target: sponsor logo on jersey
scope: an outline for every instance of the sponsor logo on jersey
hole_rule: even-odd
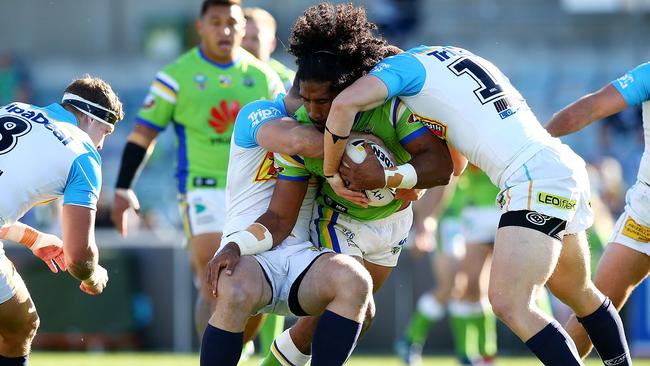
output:
[[[278,108],[274,107],[262,109],[261,108],[254,111],[250,113],[247,117],[249,121],[251,121],[252,126],[255,126],[260,123],[264,120],[271,119],[275,117],[279,117],[283,115],[283,114]]]
[[[212,106],[210,113],[210,118],[208,119],[208,123],[214,130],[217,134],[225,134],[229,129],[230,125],[234,125],[238,113],[240,109],[240,104],[236,99],[229,103],[225,100],[222,100],[218,106]],[[224,142],[229,142],[229,137],[224,140]],[[222,142],[221,140],[216,142]]]
[[[36,123],[43,125],[46,129],[50,130],[55,137],[64,145],[66,145],[74,139],[71,136],[67,136],[57,125],[53,123],[44,115],[42,113],[31,110],[28,110],[21,108],[14,104],[10,104],[4,108],[6,110],[11,113],[18,115]]]
[[[220,87],[224,88],[228,88],[232,86],[233,82],[231,77],[228,75],[220,75],[218,78],[219,83]]]
[[[328,195],[324,195],[324,203],[328,206],[335,209],[336,210],[343,213],[347,213],[348,211],[347,207],[337,202],[329,196]]]
[[[645,226],[638,223],[632,218],[628,216],[623,229],[623,235],[624,235],[637,241],[643,243],[650,243],[650,227]]]
[[[153,108],[155,104],[155,98],[150,92],[145,98],[144,102],[143,103],[143,109],[147,110]]]
[[[504,97],[495,101],[493,104],[499,115],[501,119],[504,119],[513,115],[518,111],[518,108],[514,109],[510,100],[509,99]]]
[[[574,200],[567,198],[551,194],[544,192],[537,192],[537,203],[543,204],[550,205],[563,210],[574,210],[576,205],[576,200]]]
[[[408,122],[411,123],[420,122],[432,132],[433,134],[442,139],[445,140],[447,139],[447,125],[441,122],[434,119],[421,116],[414,113],[409,116]]]
[[[205,90],[207,86],[207,78],[204,74],[200,73],[194,75],[193,80],[199,90]]]
[[[387,63],[383,62],[381,62],[375,66],[371,71],[372,72],[380,72],[391,67],[391,65]]]
[[[632,74],[630,73],[626,73],[626,74],[619,78],[617,80],[620,86],[624,89],[634,82],[634,78]]]
[[[243,85],[247,87],[252,88],[255,84],[255,79],[249,76],[245,76],[243,80]]]
[[[274,159],[274,153],[268,151],[257,170],[254,180],[254,182],[263,182],[268,181],[273,179],[277,179],[277,175],[284,169],[275,166]]]

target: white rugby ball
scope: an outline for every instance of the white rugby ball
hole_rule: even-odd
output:
[[[371,141],[363,139],[351,139],[346,146],[346,153],[352,161],[358,164],[364,161],[366,154],[363,144],[365,142],[371,147],[376,157],[384,168],[395,166],[395,163],[392,161],[391,156],[383,147]],[[369,200],[368,206],[380,207],[384,206],[392,202],[395,196],[395,189],[391,188],[378,188],[380,189],[366,190],[365,193]]]

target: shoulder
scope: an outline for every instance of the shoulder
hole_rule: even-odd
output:
[[[629,105],[636,105],[644,102],[650,100],[650,62],[648,62],[638,66],[612,82],[612,84],[621,94],[625,99]]]
[[[257,146],[256,131],[264,124],[272,120],[282,118],[287,116],[282,99],[283,96],[278,96],[275,100],[271,101],[267,100],[258,100],[247,104],[240,110],[236,118],[234,133],[234,141],[239,147],[251,148]]]

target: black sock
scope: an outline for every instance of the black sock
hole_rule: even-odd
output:
[[[312,342],[312,366],[331,366],[342,365],[347,360],[355,346],[361,329],[361,324],[352,320],[343,317],[328,310],[327,309],[319,319]]]
[[[532,337],[525,343],[528,347],[544,365],[551,366],[564,366],[583,365],[572,340],[557,321],[553,321]]]
[[[208,324],[203,334],[200,352],[200,365],[203,366],[236,366],[240,357],[243,344],[243,332],[234,333],[220,329]]]
[[[27,355],[18,357],[9,357],[1,356],[0,354],[0,366],[27,366],[28,364],[28,357]]]
[[[620,316],[608,297],[601,306],[596,311],[589,315],[582,318],[577,318],[587,332],[593,344],[605,365],[632,365],[630,354]]]

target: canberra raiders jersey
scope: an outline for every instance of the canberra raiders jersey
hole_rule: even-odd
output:
[[[262,125],[270,121],[287,116],[282,94],[274,101],[258,101],[250,103],[243,108],[236,119],[230,153],[230,164],[228,168],[226,195],[226,223],[223,231],[225,235],[244,229],[253,222],[266,211],[270,203],[277,176],[273,153],[266,150],[257,143],[257,132]],[[317,188],[317,181],[312,180],[302,205],[298,219],[288,240],[290,244],[295,240],[301,243],[309,240],[309,221],[311,217],[313,203]]]
[[[49,202],[62,196],[64,204],[77,205],[95,209],[101,186],[101,159],[89,136],[77,127],[74,115],[58,104],[40,107],[22,103],[13,103],[0,108],[0,196],[0,226],[9,226],[16,222],[31,208],[36,205]]]
[[[428,128],[439,137],[448,140],[451,145],[487,174],[495,185],[502,186],[504,180],[525,162],[545,146],[560,144],[559,140],[552,138],[541,125],[520,94],[498,68],[490,62],[463,49],[452,47],[435,47],[421,46],[383,60],[370,73],[383,81],[388,89],[388,98],[399,97]]]
[[[638,174],[638,179],[650,185],[650,90],[650,63],[645,63],[638,66],[613,82],[614,87],[619,91],[626,101],[629,106],[638,105],[642,105],[642,110],[645,148],[641,161]]]
[[[403,164],[411,160],[411,155],[402,147],[428,131],[419,121],[413,119],[412,114],[397,97],[376,108],[358,114],[351,131],[373,134],[380,138],[394,155],[397,164]],[[403,204],[403,200],[395,200],[385,206],[364,208],[337,195],[325,180],[316,199],[319,204],[325,205],[337,211],[348,215],[359,221],[370,221],[387,217],[396,212]],[[279,179],[300,180],[309,179],[312,175],[324,178],[322,159],[305,158],[300,156],[291,156],[276,154],[276,162],[280,170]],[[308,114],[302,106],[296,113],[296,119],[302,123],[311,123]]]
[[[239,59],[229,65],[217,64],[206,58],[200,47],[195,47],[158,73],[139,113],[136,121],[161,132],[171,121],[177,138],[177,163],[176,174],[179,192],[183,193],[194,188],[209,187],[225,187],[231,136],[236,117],[241,107],[250,102],[261,99],[271,100],[284,89],[278,76],[269,66],[258,60],[249,53],[241,49]]]

